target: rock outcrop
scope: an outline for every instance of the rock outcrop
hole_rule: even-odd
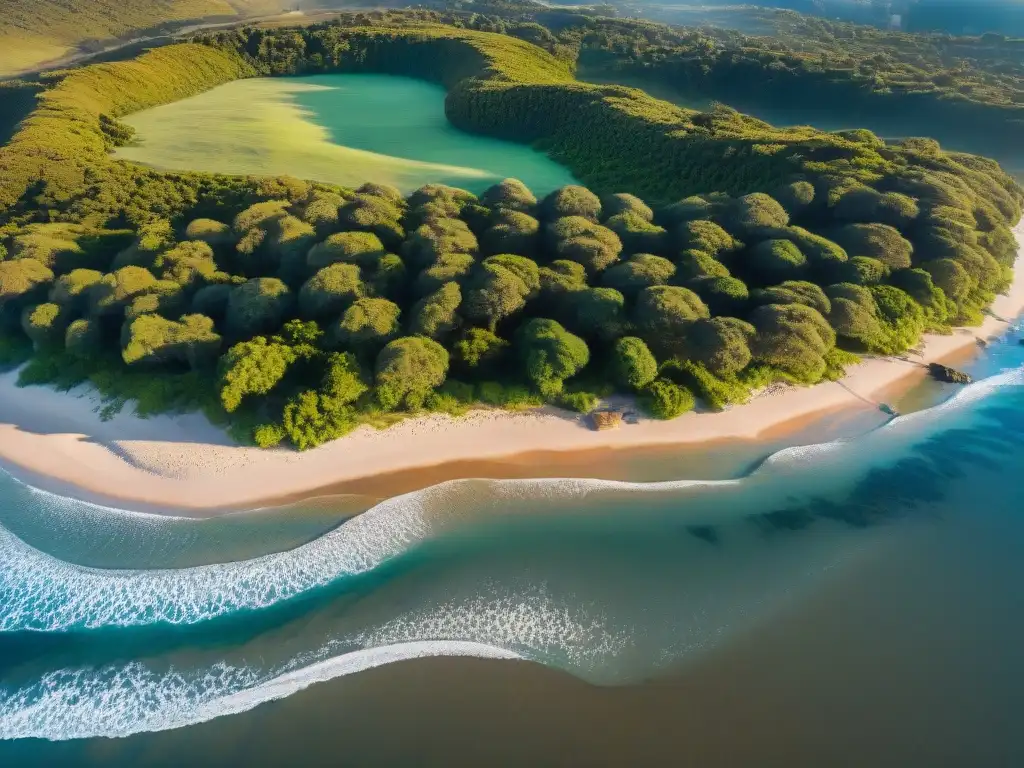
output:
[[[973,380],[971,376],[965,373],[937,363],[932,363],[928,366],[930,375],[937,381],[964,385],[972,383]]]

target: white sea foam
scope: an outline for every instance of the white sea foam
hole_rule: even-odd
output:
[[[268,677],[257,669],[219,664],[198,675],[179,672],[156,673],[139,663],[100,670],[61,670],[48,673],[31,687],[9,691],[0,689],[0,739],[38,738],[56,740],[98,737],[122,737],[137,733],[185,727],[222,716],[240,713],[274,700],[285,698],[314,684],[399,661],[438,656],[456,656],[514,660],[521,657],[511,651],[474,642],[456,641],[419,641],[353,651]]]
[[[263,703],[291,695],[311,685],[397,661],[436,656],[466,656],[511,660],[528,658],[548,663],[599,663],[620,652],[627,641],[626,634],[609,631],[599,612],[557,604],[541,586],[530,586],[522,592],[477,584],[477,594],[447,600],[428,609],[416,609],[375,622],[374,615],[357,616],[364,628],[355,628],[278,664],[264,659],[278,649],[271,639],[266,647],[236,651],[236,655],[253,657],[232,663],[223,661],[193,669],[155,670],[143,662],[53,671],[22,687],[0,686],[0,739],[27,738],[63,739],[125,736],[141,732],[178,728],[245,711]],[[340,629],[334,623],[326,631],[330,636]]]
[[[561,504],[609,491],[637,494],[670,494],[681,522],[709,525],[726,514],[737,516],[754,513],[770,497],[785,498],[792,486],[792,472],[801,473],[800,490],[806,494],[843,493],[873,467],[889,464],[898,453],[945,427],[948,416],[999,388],[1024,384],[1024,370],[1016,368],[966,387],[948,402],[924,412],[895,419],[885,427],[859,439],[783,450],[771,457],[751,476],[739,481],[680,481],[644,484],[602,480],[560,479],[493,481],[472,486],[473,481],[453,481],[388,500],[312,542],[295,549],[250,560],[174,570],[124,571],[95,569],[63,562],[31,547],[0,526],[0,552],[5,566],[0,572],[0,631],[46,631],[153,624],[194,624],[238,611],[264,608],[347,577],[366,572],[445,530],[472,502],[475,516],[489,505],[514,513],[518,502]],[[80,503],[47,494],[47,503]],[[851,462],[845,453],[851,444],[856,446],[857,460]],[[711,493],[714,503],[699,504],[697,495]],[[146,515],[97,507],[112,514]]]
[[[664,558],[645,579],[626,584],[613,572],[611,595],[587,580],[581,593],[573,579],[574,568],[561,572],[556,559],[552,566],[566,577],[554,588],[539,573],[487,582],[464,572],[451,579],[413,577],[376,599],[372,596],[338,614],[324,613],[302,624],[301,635],[289,632],[285,644],[273,634],[225,651],[230,660],[200,648],[188,656],[196,668],[166,667],[159,661],[60,669],[18,685],[10,679],[0,689],[0,739],[122,737],[141,732],[179,728],[246,711],[268,701],[287,697],[313,684],[393,662],[430,656],[475,656],[484,658],[528,660],[563,670],[596,684],[613,684],[644,679],[658,669],[705,651],[819,580],[821,572],[857,552],[869,538],[835,530],[808,537],[791,537],[773,546],[732,547],[724,552],[690,540],[702,553],[701,562],[681,568],[675,557]],[[313,647],[297,653],[287,645],[299,639]],[[752,542],[758,538],[753,529],[746,529]]]

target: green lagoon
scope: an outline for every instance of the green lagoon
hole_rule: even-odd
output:
[[[453,127],[444,116],[444,88],[426,81],[385,75],[324,75],[294,78],[265,78],[236,81],[191,98],[129,115],[123,120],[137,131],[136,141],[116,152],[119,158],[170,170],[195,170],[230,174],[287,175],[353,187],[368,181],[392,184],[407,193],[427,183],[443,183],[479,192],[505,177],[520,178],[538,195],[575,181],[570,172],[540,152],[525,145],[469,134]]]

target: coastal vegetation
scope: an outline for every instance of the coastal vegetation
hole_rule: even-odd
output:
[[[905,135],[906,130],[929,135],[936,129],[971,146],[984,147],[992,141],[1003,147],[1014,147],[1024,113],[1024,47],[1020,40],[995,34],[973,37],[897,32],[790,12],[764,11],[764,19],[772,28],[772,35],[750,35],[728,30],[682,28],[623,19],[592,18],[559,34],[562,40],[578,39],[580,67],[587,72],[668,87],[694,98],[707,98],[751,108],[813,110],[837,120],[878,121]]]
[[[382,424],[425,409],[459,414],[477,403],[512,408],[550,403],[585,412],[612,392],[632,394],[656,417],[673,418],[696,405],[721,409],[776,381],[807,385],[836,376],[861,353],[897,354],[915,345],[923,332],[979,322],[983,308],[1009,283],[1017,246],[1009,227],[1020,218],[1024,193],[992,160],[944,151],[931,139],[887,143],[865,130],[825,133],[812,128],[780,129],[722,106],[707,112],[681,109],[630,88],[579,83],[566,59],[514,37],[436,25],[351,27],[327,23],[299,29],[251,29],[206,36],[203,43],[164,47],[134,61],[76,70],[41,95],[39,106],[0,154],[0,308],[7,361],[32,356],[21,381],[70,386],[89,379],[117,405],[134,398],[141,412],[200,407],[258,445],[309,448],[344,434],[360,423]],[[436,183],[407,194],[372,180],[354,190],[293,179],[167,173],[115,161],[108,151],[132,138],[119,117],[242,77],[321,72],[371,72],[422,76],[446,86],[448,119],[467,131],[533,143],[567,166],[587,186],[569,185],[542,197],[512,178],[476,194]]]

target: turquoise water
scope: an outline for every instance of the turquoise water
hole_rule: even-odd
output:
[[[192,732],[207,734],[218,721],[231,733],[249,718],[302,722],[313,711],[273,709],[287,701],[303,702],[321,683],[360,679],[371,669],[428,657],[475,657],[502,663],[525,660],[593,686],[593,691],[625,690],[699,666],[741,638],[756,639],[763,628],[842,585],[864,583],[894,564],[918,561],[924,577],[896,606],[883,586],[869,600],[906,617],[867,633],[868,655],[887,661],[876,671],[897,691],[910,660],[924,652],[913,638],[923,605],[941,604],[946,615],[969,610],[973,623],[995,622],[1002,644],[960,648],[962,677],[973,676],[979,655],[1009,671],[1020,667],[1019,640],[1024,639],[1018,590],[1024,575],[1024,519],[1020,514],[1020,473],[1024,468],[1024,350],[1014,332],[973,365],[978,382],[937,407],[895,420],[863,437],[777,451],[740,479],[639,484],[578,480],[455,481],[391,499],[350,520],[351,499],[322,500],[303,512],[272,510],[215,521],[159,518],[85,504],[29,489],[4,474],[0,481],[0,758],[11,764],[163,765],[188,752]],[[958,606],[955,585],[974,579],[986,584],[986,600]],[[999,730],[990,735],[1000,755],[1024,755],[1024,745]],[[363,741],[395,739],[409,723],[384,722]],[[433,745],[438,764],[457,765],[463,744]],[[224,764],[239,764],[246,746],[222,743]],[[149,732],[163,732],[159,757],[139,746]],[[313,758],[314,744],[292,744],[298,765]],[[953,739],[958,729],[952,724],[933,737]],[[868,608],[851,601],[846,610],[870,615]],[[331,747],[344,765],[345,744]],[[949,547],[925,549],[937,536]],[[951,589],[949,562],[958,562]],[[978,711],[985,699],[963,704]]]
[[[290,175],[354,188],[369,180],[395,185],[407,193],[427,183],[442,183],[478,192],[507,177],[522,179],[538,196],[575,181],[570,172],[543,154],[525,145],[466,133],[451,126],[444,113],[445,89],[427,81],[397,76],[352,74],[283,78],[260,78],[235,81],[190,98],[123,117],[137,132],[133,145],[117,149],[116,156],[164,169],[259,175]]]

